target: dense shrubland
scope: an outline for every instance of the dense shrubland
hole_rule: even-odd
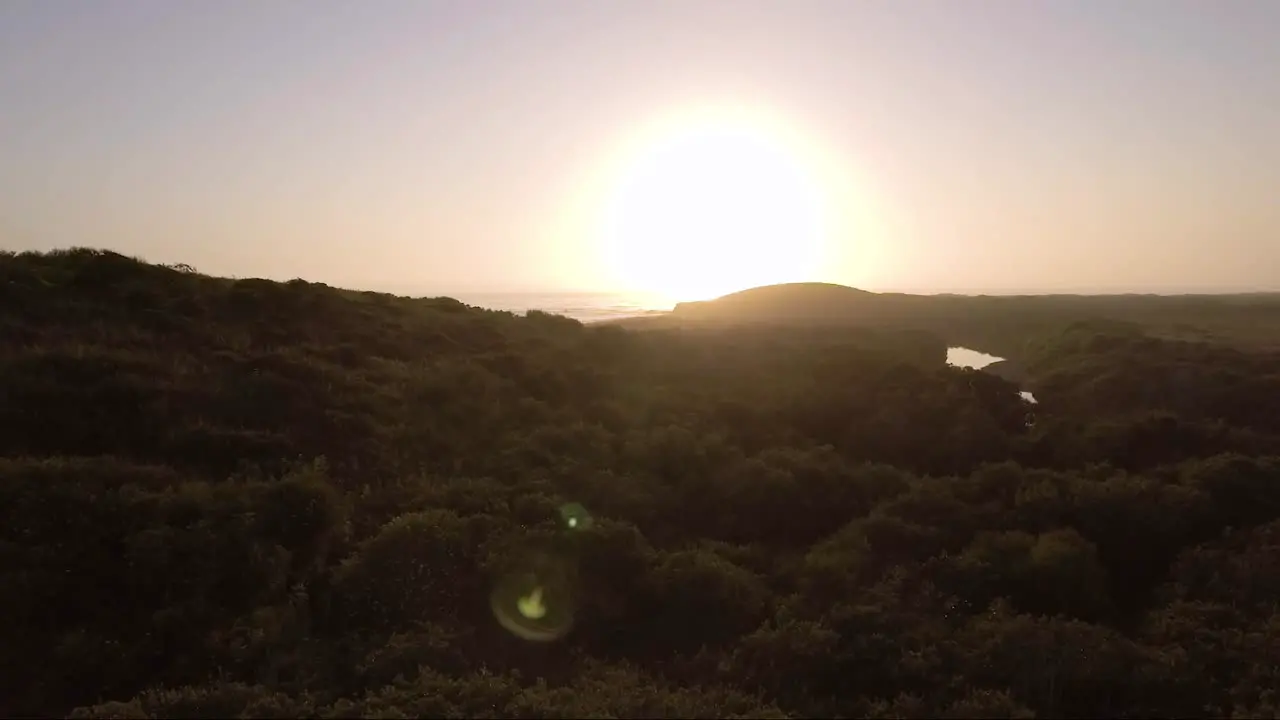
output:
[[[546,315],[485,312],[448,299],[407,299],[305,283],[218,279],[96,251],[0,256],[0,713],[120,717],[838,717],[1273,716],[1280,706],[1280,358],[1084,322],[1027,342],[1026,364],[1040,405],[1022,402],[1012,384],[986,373],[946,367],[944,341],[925,333],[784,326],[633,332]],[[571,538],[580,599],[574,631],[555,643],[529,643],[503,631],[486,600],[494,572],[534,537],[564,540],[556,509],[570,500],[590,508],[595,522]]]

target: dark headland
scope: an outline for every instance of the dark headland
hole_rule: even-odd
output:
[[[609,321],[622,327],[642,329],[731,324],[809,324],[833,327],[891,327],[930,330],[954,345],[969,347],[1004,357],[1018,356],[1028,338],[1083,321],[1124,324],[1156,337],[1202,341],[1253,349],[1280,349],[1280,293],[1200,294],[1163,295],[1149,294],[1079,295],[1063,294],[1025,295],[983,295],[878,293],[831,283],[788,283],[748,289],[707,301],[679,303],[671,313]]]

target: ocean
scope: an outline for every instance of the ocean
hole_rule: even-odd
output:
[[[510,311],[520,313],[530,310],[539,310],[550,313],[567,316],[585,323],[605,320],[664,313],[673,309],[673,302],[639,294],[615,293],[553,293],[448,293],[447,295],[467,304],[488,309]]]

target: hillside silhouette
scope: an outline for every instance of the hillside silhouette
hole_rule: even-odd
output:
[[[978,349],[1008,359],[1003,365],[987,369],[1020,382],[1028,381],[1021,364],[1028,342],[1057,334],[1080,322],[1091,322],[1096,327],[1125,332],[1132,329],[1154,337],[1206,343],[1255,351],[1280,351],[1280,293],[1248,293],[1221,295],[1026,295],[1018,296],[916,295],[900,293],[876,293],[831,283],[789,283],[748,289],[712,300],[678,304],[671,313],[611,321],[620,326],[635,329],[754,324],[907,329],[926,331],[953,345]]]
[[[704,314],[719,315],[740,315],[770,318],[802,319],[808,317],[821,317],[854,312],[876,298],[876,294],[846,286],[829,283],[787,283],[749,289],[723,296],[712,301],[678,303],[673,312],[678,315],[699,316]]]
[[[308,283],[218,278],[89,249],[0,256],[0,714],[88,717],[1264,717],[1279,711],[1280,583],[1280,360],[1276,298],[992,298],[889,296],[809,283],[753,290],[634,323],[591,325],[535,311],[522,315],[473,308],[450,298],[406,298]],[[562,569],[554,603],[572,597],[572,629],[552,643],[523,640],[494,618],[490,590],[531,554]],[[1040,403],[1021,400],[1020,385],[993,373],[946,366],[946,347],[955,343],[1009,357]]]

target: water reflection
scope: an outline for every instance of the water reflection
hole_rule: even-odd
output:
[[[947,351],[946,363],[950,365],[975,369],[980,369],[992,363],[1002,360],[1002,358],[963,347],[950,347]]]
[[[1004,359],[1002,358],[964,347],[950,347],[947,351],[947,364],[954,366],[979,369]],[[1020,396],[1032,404],[1038,402],[1032,393],[1027,391],[1020,391]]]

